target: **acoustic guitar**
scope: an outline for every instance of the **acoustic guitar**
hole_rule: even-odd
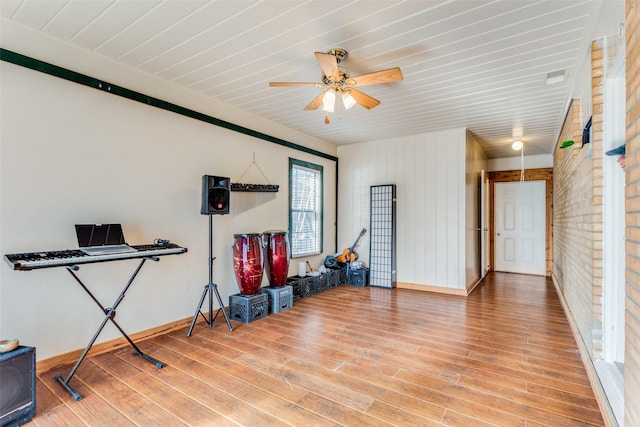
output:
[[[350,263],[358,259],[358,255],[355,250],[361,238],[366,232],[366,228],[363,228],[353,245],[349,248],[344,249],[342,253],[336,257],[336,260],[341,263]]]

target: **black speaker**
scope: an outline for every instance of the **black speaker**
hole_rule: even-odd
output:
[[[19,426],[31,420],[35,415],[36,411],[35,358],[35,348],[31,347],[20,346],[14,350],[0,354],[0,426]]]
[[[223,215],[229,213],[230,191],[230,178],[205,175],[202,178],[202,203],[201,214],[206,215]]]

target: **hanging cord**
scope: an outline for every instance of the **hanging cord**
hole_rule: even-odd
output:
[[[253,160],[249,167],[246,169],[238,180],[238,182],[242,182],[242,179],[249,170],[251,167],[255,166],[262,175],[267,182],[267,184],[271,185],[270,181],[269,180],[256,162],[255,159],[255,151],[253,154]]]
[[[521,174],[520,181],[523,182],[524,182],[524,154],[523,156],[524,150],[524,144],[521,149]]]

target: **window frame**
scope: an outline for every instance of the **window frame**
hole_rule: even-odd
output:
[[[324,185],[323,166],[316,164],[292,158],[289,158],[289,207],[288,211],[289,217],[289,235],[291,246],[291,258],[297,258],[322,254],[323,250],[323,226],[324,204]],[[303,253],[295,253],[294,248],[294,236],[293,211],[294,185],[293,176],[295,168],[311,170],[319,175],[319,190],[317,208],[315,211],[317,216],[317,235],[315,236],[317,240],[317,250]]]

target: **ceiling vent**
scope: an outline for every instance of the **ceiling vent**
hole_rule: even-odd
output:
[[[566,76],[566,70],[558,70],[560,71],[556,71],[548,73],[546,77],[546,84],[548,85],[552,85],[560,83],[564,81]]]

